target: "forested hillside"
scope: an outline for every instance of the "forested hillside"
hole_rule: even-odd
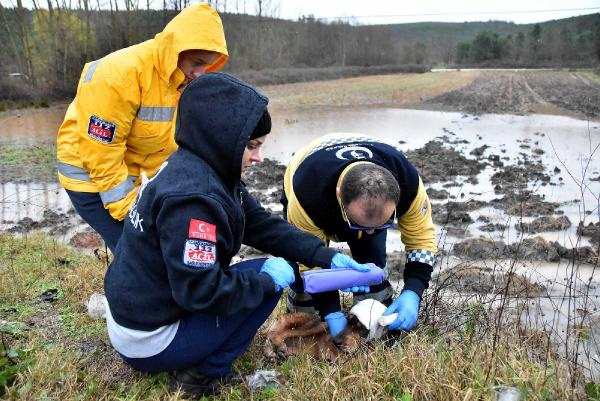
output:
[[[372,72],[419,71],[435,66],[590,67],[598,65],[600,58],[600,13],[531,25],[519,25],[500,21],[459,23],[414,23],[410,24],[358,26],[340,22],[324,23],[311,17],[304,17],[296,22],[269,17],[268,10],[261,10],[258,16],[228,12],[223,0],[220,8],[231,58],[225,70],[256,77],[255,71],[263,71],[276,82],[313,79],[321,74],[303,73],[301,69],[336,67],[341,77]],[[80,0],[74,8],[65,8],[64,2],[48,2],[36,9],[0,7],[0,43],[0,99],[23,99],[69,97],[74,91],[83,64],[115,50],[152,38],[177,12],[178,4],[170,4],[161,10],[133,8],[132,2],[127,1],[128,9],[115,8],[96,10],[89,0]],[[272,73],[288,69],[286,73]]]

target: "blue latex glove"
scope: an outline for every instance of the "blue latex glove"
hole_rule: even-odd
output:
[[[358,271],[366,272],[370,270],[369,264],[360,264],[353,259],[349,256],[342,253],[337,253],[332,259],[330,267],[333,269],[338,268],[352,268]],[[360,292],[367,293],[370,291],[369,286],[353,286],[353,287],[341,289],[341,291],[346,292]]]
[[[352,286],[354,287],[344,288],[340,290],[344,292],[359,293],[369,293],[370,291],[370,287],[368,286]]]
[[[279,257],[277,258],[268,258],[263,264],[261,268],[260,273],[265,273],[269,275],[272,279],[275,285],[276,292],[288,287],[292,283],[295,281],[294,270],[285,259]]]
[[[412,329],[416,322],[418,317],[420,298],[413,290],[404,290],[400,295],[386,310],[383,314],[383,316],[387,316],[393,313],[397,313],[398,315],[396,319],[387,327],[390,329],[395,330],[399,329],[408,331],[408,330]]]
[[[335,337],[343,331],[346,327],[348,322],[346,318],[342,312],[338,311],[339,312],[333,312],[325,316],[324,318],[328,326],[331,336],[331,337]]]
[[[353,259],[349,256],[342,253],[337,253],[332,259],[331,263],[330,268],[334,269],[339,268],[351,268],[358,271],[365,272],[370,270],[369,264],[360,264]]]

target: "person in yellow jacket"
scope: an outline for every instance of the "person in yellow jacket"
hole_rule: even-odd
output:
[[[385,314],[398,313],[397,317],[388,328],[410,330],[416,322],[422,293],[428,286],[435,261],[437,247],[430,203],[417,170],[398,149],[375,138],[360,134],[339,133],[320,137],[295,153],[285,172],[282,199],[285,218],[293,225],[320,238],[326,243],[330,241],[347,243],[354,259],[360,263],[372,263],[386,269],[386,245],[387,229],[397,227],[400,231],[406,254],[404,274],[404,287],[400,295],[394,299],[393,289],[387,280],[377,286],[351,288],[355,301],[371,297],[389,306]],[[298,276],[288,291],[288,312],[317,312],[328,325],[333,338],[344,331],[347,321],[341,312],[338,291],[308,295],[302,291],[301,280]]]
[[[128,218],[127,213],[134,200],[143,177],[151,178],[163,163],[177,148],[173,136],[176,117],[176,109],[181,91],[192,80],[205,72],[217,71],[225,65],[228,55],[222,22],[217,12],[206,4],[195,4],[184,9],[169,22],[164,29],[152,39],[114,52],[98,60],[86,64],[83,69],[75,98],[69,106],[57,136],[58,177],[80,216],[101,235],[113,252],[123,229],[123,219]]]

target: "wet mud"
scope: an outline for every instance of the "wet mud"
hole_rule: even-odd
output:
[[[587,263],[597,263],[600,240],[600,223],[589,223],[585,225],[571,222],[559,209],[560,203],[548,202],[541,196],[528,189],[532,185],[556,185],[554,177],[561,170],[554,166],[545,166],[530,155],[536,144],[523,142],[531,152],[518,155],[517,165],[505,165],[499,162],[508,157],[488,153],[490,148],[486,145],[480,146],[465,156],[460,148],[466,141],[455,138],[455,134],[447,129],[444,136],[427,143],[421,148],[406,152],[407,158],[415,164],[420,173],[432,202],[433,221],[447,233],[459,239],[451,252],[462,259],[471,260],[513,258],[554,262],[564,258],[573,259]],[[589,239],[592,246],[568,248],[539,236],[520,240],[511,244],[484,238],[470,238],[472,228],[491,233],[505,231],[509,225],[491,221],[485,214],[480,214],[475,222],[473,213],[488,208],[498,209],[513,217],[515,222],[511,226],[526,237],[534,234],[568,229],[573,224],[578,224],[577,234]],[[285,165],[266,158],[262,163],[252,166],[243,180],[251,193],[268,211],[282,216],[280,201]],[[43,230],[52,235],[64,235],[78,223],[74,211],[60,214],[47,209],[38,221],[27,217],[15,222],[4,222],[8,232],[23,234],[36,230]],[[489,165],[496,171],[491,177],[494,193],[499,196],[487,202],[473,199],[459,201],[446,190],[430,188],[435,183],[445,186],[458,186],[460,181],[476,183],[478,175]],[[101,251],[105,248],[102,239],[89,228],[76,233],[69,238],[69,244],[75,247]],[[404,264],[404,254],[395,252],[388,255],[388,266],[393,279],[401,277]],[[240,259],[268,256],[249,247],[243,247],[238,255]],[[524,221],[529,216],[531,221]]]
[[[537,72],[485,72],[468,85],[460,89],[445,93],[427,100],[427,104],[438,105],[446,109],[459,111],[471,114],[498,113],[525,114],[547,110],[552,108],[566,110],[575,114],[594,118],[600,116],[600,84],[586,79],[577,73],[559,71]]]
[[[16,233],[23,234],[38,230],[47,229],[48,234],[58,236],[66,234],[72,227],[71,218],[75,212],[73,211],[66,213],[57,213],[51,210],[44,210],[41,220],[34,220],[30,217],[26,217],[16,222],[7,221],[3,221],[4,224],[14,224],[5,231],[12,233]]]
[[[600,247],[600,222],[592,223],[588,223],[588,225],[584,225],[584,223],[580,222],[577,229],[577,233],[585,237],[589,237],[591,243],[595,245]]]
[[[500,240],[494,240],[486,237],[470,238],[455,244],[452,249],[452,254],[464,260],[497,260],[509,258],[524,261],[536,261],[557,262],[564,258],[584,263],[593,264],[598,263],[599,256],[597,247],[587,246],[568,248],[560,244],[556,241],[549,241],[539,235],[532,238],[527,238],[508,244]]]
[[[524,276],[513,272],[500,272],[488,267],[481,267],[465,263],[453,267],[433,276],[432,281],[436,287],[436,291],[440,291],[444,289],[450,289],[461,292],[487,294],[502,294],[524,296],[529,296],[540,295],[546,292],[546,288],[540,284],[532,282]]]
[[[558,202],[550,202],[537,192],[535,188],[561,185],[563,166],[544,165],[540,156],[544,154],[539,144],[544,140],[545,133],[534,133],[540,138],[517,140],[518,151],[510,154],[502,147],[492,147],[484,142],[474,146],[455,132],[456,128],[442,128],[443,134],[418,148],[405,151],[406,156],[417,168],[431,200],[434,221],[445,233],[458,239],[453,251],[463,258],[479,259],[487,257],[512,257],[523,254],[533,259],[548,260],[573,257],[579,260],[595,261],[600,243],[600,225],[590,212],[592,222],[586,221],[586,225],[567,219]],[[548,73],[484,72],[469,85],[425,101],[443,109],[448,108],[473,114],[492,113],[506,113],[521,114],[534,112],[541,106],[552,106],[595,117],[600,117],[600,85],[574,73],[553,71]],[[104,250],[101,239],[82,223],[72,210],[66,214],[47,209],[41,216],[26,217],[17,221],[0,221],[6,232],[24,234],[36,230],[43,230],[51,235],[68,236],[67,240],[73,247]],[[270,212],[282,216],[280,198],[285,166],[274,160],[267,159],[249,170],[244,180],[251,194]],[[469,237],[486,233],[495,236],[509,229],[520,233],[522,237],[566,230],[572,227],[593,246],[567,249],[551,242],[534,241],[528,238],[513,244],[496,244]],[[455,189],[465,185],[490,185],[494,194],[485,201],[469,199],[468,192],[455,195]],[[23,173],[27,166],[13,166],[3,171],[2,180],[13,182],[46,180],[37,176]],[[24,153],[23,160],[53,159],[55,150],[43,148],[31,153]],[[265,256],[243,247],[239,258]],[[487,216],[492,210],[506,216],[507,221],[502,222]],[[403,259],[390,254],[391,265],[403,266]],[[600,172],[593,170],[589,180],[600,180]],[[490,171],[489,182],[477,182]],[[54,167],[36,171],[49,171],[55,180]],[[4,147],[6,152],[20,149]],[[483,137],[478,135],[477,140],[483,141]]]
[[[417,169],[424,183],[444,182],[454,180],[458,176],[468,176],[474,178],[485,168],[486,164],[482,163],[475,159],[469,159],[464,156],[458,151],[452,148],[448,143],[451,142],[448,136],[444,136],[439,140],[430,141],[421,148],[405,152],[406,156]]]

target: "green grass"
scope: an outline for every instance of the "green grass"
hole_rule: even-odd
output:
[[[589,80],[598,84],[600,84],[600,70],[593,70],[595,71],[590,71],[578,72],[577,74]]]
[[[37,145],[27,145],[5,144],[0,144],[0,168],[10,166],[28,165],[40,168],[50,166],[51,164],[53,168],[56,161],[56,143],[44,143]]]
[[[45,99],[29,101],[24,100],[18,101],[5,99],[0,101],[0,111],[11,110],[15,109],[36,108],[46,108],[50,107],[50,101]]]
[[[56,143],[42,143],[35,145],[5,144],[0,144],[0,168],[3,172],[2,177],[2,182],[11,181],[29,181],[54,182],[57,180],[56,169]]]
[[[266,95],[270,97],[272,107],[322,106],[385,105],[395,105],[418,104],[423,100],[465,86],[474,80],[480,74],[476,72],[445,72],[443,73],[404,74],[370,76],[341,79],[337,80],[269,86],[261,88]]]
[[[331,363],[315,360],[307,355],[293,357],[278,365],[267,362],[261,352],[264,336],[260,333],[248,351],[235,364],[235,369],[247,375],[258,369],[275,369],[289,379],[283,388],[267,388],[252,394],[246,384],[226,389],[216,400],[492,400],[492,386],[505,385],[518,387],[528,400],[598,399],[598,385],[578,380],[574,388],[570,388],[568,368],[555,354],[543,335],[520,332],[513,327],[500,328],[494,343],[494,330],[485,325],[481,304],[465,307],[468,318],[465,324],[451,328],[457,321],[438,322],[435,327],[424,323],[414,332],[394,341],[374,343]],[[108,341],[104,321],[90,319],[83,304],[93,292],[101,292],[105,264],[95,258],[69,248],[42,233],[22,238],[0,233],[0,333],[2,337],[0,352],[0,387],[5,400],[179,400],[181,395],[168,392],[168,374],[147,375],[135,372],[125,365],[113,351]],[[43,293],[51,295],[49,301],[41,301]],[[281,304],[275,315],[282,313]]]
[[[50,102],[47,100],[23,101],[4,100],[0,100],[0,112],[8,110],[20,109],[31,108],[46,108],[50,107]]]

